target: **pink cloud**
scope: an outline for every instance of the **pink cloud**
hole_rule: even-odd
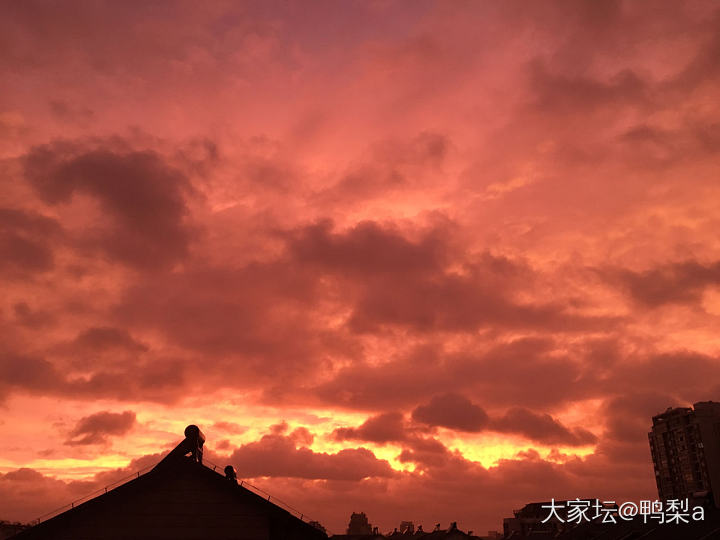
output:
[[[70,431],[69,436],[65,444],[72,445],[79,445],[102,444],[107,443],[107,436],[116,436],[125,435],[133,428],[136,423],[136,416],[134,412],[130,411],[125,411],[121,413],[114,413],[107,411],[103,411],[81,418],[77,423],[75,427]]]

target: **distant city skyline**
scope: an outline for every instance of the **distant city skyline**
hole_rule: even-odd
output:
[[[27,521],[160,461],[189,423],[202,426],[207,460],[235,467],[238,477],[290,502],[334,532],[345,531],[350,513],[363,511],[385,533],[404,521],[457,526],[483,534],[528,502],[582,498],[639,500],[657,497],[647,433],[651,418],[665,410],[720,398],[720,100],[720,6],[714,2],[553,0],[548,2],[332,1],[197,2],[0,0],[0,424],[0,520]]]

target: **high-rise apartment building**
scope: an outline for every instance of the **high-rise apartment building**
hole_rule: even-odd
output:
[[[694,408],[669,408],[664,412],[653,417],[651,430],[648,435],[655,472],[659,498],[664,500],[671,499],[682,499],[710,491],[716,508],[720,508],[720,403],[709,401],[695,403]]]

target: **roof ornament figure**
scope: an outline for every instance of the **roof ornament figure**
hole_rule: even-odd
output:
[[[227,465],[224,469],[224,471],[226,479],[236,484],[237,484],[237,475],[235,470],[233,466],[231,465]]]
[[[183,445],[187,453],[191,454],[191,459],[197,463],[202,464],[203,450],[203,446],[206,439],[199,427],[195,425],[190,425],[185,428],[184,433],[186,438]]]
[[[162,468],[179,460],[188,460],[195,463],[202,464],[203,454],[203,448],[206,438],[197,425],[190,425],[185,428],[185,439],[178,444],[155,468]]]

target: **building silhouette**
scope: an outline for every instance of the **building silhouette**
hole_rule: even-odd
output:
[[[24,531],[13,537],[19,540],[75,540],[82,539],[105,540],[133,539],[184,540],[216,539],[221,540],[327,540],[327,535],[321,530],[273,503],[238,483],[233,467],[226,467],[224,475],[203,464],[203,444],[206,438],[196,426],[188,426],[185,431],[185,439],[149,472],[82,504]]]
[[[395,528],[393,532],[386,535],[387,540],[484,540],[485,537],[480,537],[472,534],[472,531],[464,531],[458,528],[457,522],[450,522],[448,529],[442,529],[438,523],[432,532],[424,532],[422,526],[415,528],[412,522],[403,521],[400,525],[400,529]],[[407,524],[412,524],[411,528]]]
[[[363,512],[357,513],[353,512],[350,519],[347,530],[347,535],[371,535],[373,531],[372,527],[368,520],[367,515]]]
[[[711,497],[716,508],[720,508],[720,403],[709,401],[695,403],[694,407],[670,408],[652,418],[652,427],[648,435],[658,491],[660,500]]]
[[[9,522],[4,520],[0,520],[0,540],[4,540],[11,537],[24,530],[28,528],[28,525],[16,522]]]
[[[488,536],[482,536],[473,535],[473,531],[463,531],[459,529],[456,522],[451,522],[447,529],[442,529],[438,523],[432,532],[424,532],[422,525],[415,526],[413,521],[401,521],[400,527],[384,535],[378,531],[378,527],[372,527],[369,522],[365,513],[360,513],[353,513],[346,534],[331,535],[330,540],[496,540],[502,536],[498,533],[491,531]]]
[[[720,402],[696,402],[693,408],[670,408],[652,418],[652,428],[648,434],[660,500],[667,501],[671,499],[689,500],[686,507],[692,514],[701,509],[702,519],[689,519],[688,513],[683,520],[661,521],[652,516],[639,515],[607,522],[597,519],[586,521],[569,519],[568,506],[571,501],[551,501],[559,508],[554,519],[548,519],[550,501],[528,503],[503,521],[503,540],[518,540],[541,538],[560,540],[627,540],[635,539],[652,540],[720,540]],[[618,503],[604,503],[603,508],[617,513]],[[576,499],[576,501],[599,501],[598,499]]]
[[[573,524],[568,522],[568,514],[570,510],[568,502],[572,503],[576,501],[558,500],[553,502],[557,506],[556,515],[562,520],[548,519],[548,509],[551,505],[551,501],[535,502],[529,503],[520,509],[513,510],[513,517],[503,518],[503,538],[525,538],[530,537],[534,534],[555,538],[574,528]],[[578,499],[587,502],[588,506],[592,505],[597,499]],[[606,507],[617,508],[617,505],[602,505]]]

